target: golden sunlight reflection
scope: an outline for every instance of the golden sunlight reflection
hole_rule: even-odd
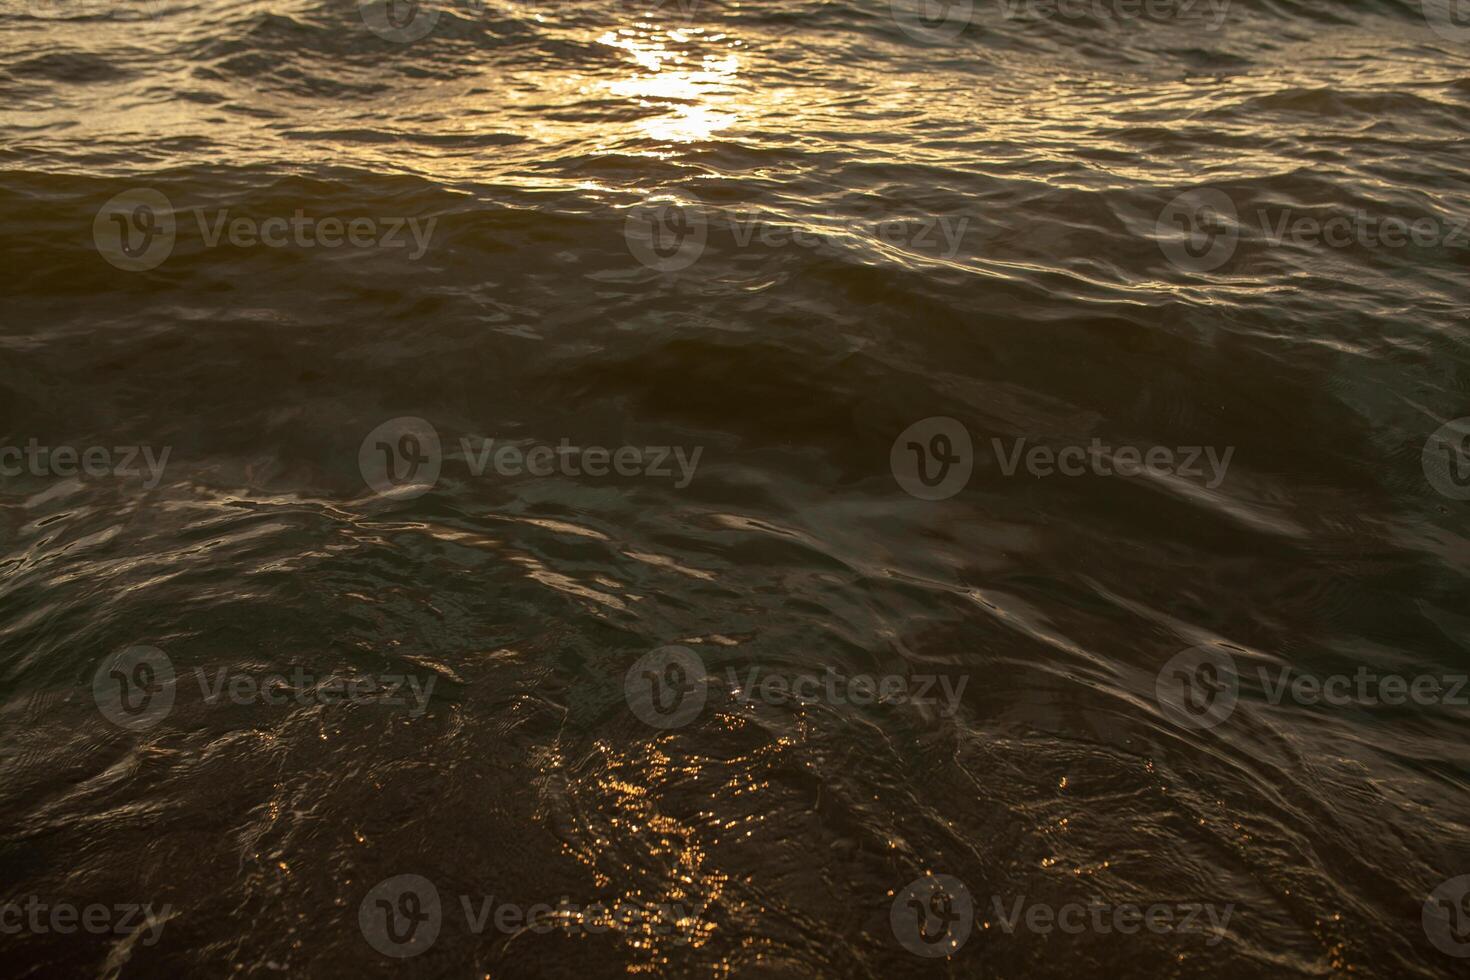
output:
[[[663,114],[641,119],[636,123],[645,136],[662,142],[692,142],[708,139],[713,133],[731,126],[738,118],[734,84],[741,66],[736,53],[696,54],[697,45],[729,42],[725,35],[706,35],[700,30],[658,31],[627,27],[603,34],[597,42],[626,51],[635,60],[638,70],[631,77],[604,82],[605,89],[618,97],[638,99],[641,105],[665,110]]]
[[[649,957],[626,972],[657,974],[670,965],[670,946],[684,945],[696,949],[706,946],[716,928],[712,911],[726,896],[729,875],[712,866],[700,824],[679,819],[664,811],[661,794],[670,785],[696,780],[700,773],[698,760],[678,756],[660,742],[621,748],[600,740],[594,746],[595,765],[584,759],[579,776],[568,771],[568,759],[554,747],[542,761],[541,792],[549,795],[546,812],[573,812],[570,834],[562,842],[562,853],[586,866],[598,887],[618,892],[600,903],[602,907],[657,909],[660,915],[600,918],[596,924]],[[581,922],[591,911],[573,914]]]

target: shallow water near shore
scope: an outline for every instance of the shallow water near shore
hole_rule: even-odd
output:
[[[1040,977],[1443,977],[1470,963],[1470,665],[1467,590],[1470,41],[1437,5],[1247,0],[1147,7],[974,4],[962,18],[877,2],[382,4],[164,0],[125,7],[41,0],[0,6],[0,257],[6,270],[0,340],[0,904],[7,976],[315,976]]]

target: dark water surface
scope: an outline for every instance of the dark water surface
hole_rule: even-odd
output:
[[[6,1],[0,21],[0,263],[0,976],[979,977],[1441,977],[1470,970],[1470,661],[1469,410],[1470,24],[1401,0],[1242,0],[1126,15],[978,1],[966,20],[919,21],[904,0],[492,3],[362,9],[344,0]]]

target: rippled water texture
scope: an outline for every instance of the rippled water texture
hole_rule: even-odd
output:
[[[331,0],[4,0],[0,22],[0,447],[106,447],[113,470],[14,467],[0,486],[0,976],[603,977],[1463,977],[1470,900],[1430,894],[1470,870],[1470,757],[1464,701],[1398,705],[1271,696],[1277,677],[1359,672],[1447,678],[1470,671],[1465,474],[1449,439],[1450,494],[1425,475],[1426,439],[1470,410],[1466,312],[1470,203],[1470,41],[1402,0],[1247,0],[1124,19],[979,0],[961,32],[875,0],[452,4],[414,41],[414,9]],[[1219,472],[1068,476],[1007,469],[1010,448],[1086,446],[1228,449]],[[1004,923],[1015,904],[1200,905],[1231,914],[1204,930],[1041,929]],[[1233,714],[1190,724],[1162,693],[1174,656],[1192,649],[1239,672]],[[1277,222],[1360,214],[1430,220],[1445,236],[1402,243],[1271,241]],[[950,875],[973,901],[973,932],[945,949],[906,938],[907,888]],[[643,471],[474,469],[490,446],[637,447]],[[763,676],[930,678],[940,699],[751,696]],[[12,927],[34,902],[152,905],[159,932]],[[437,935],[410,948],[367,927],[429,912],[391,883],[408,874],[437,890]],[[706,699],[682,724],[651,724],[631,690],[668,683]],[[547,930],[473,922],[491,904],[572,906]],[[427,699],[323,694],[360,677],[410,677]],[[643,919],[592,928],[596,906],[681,907],[676,929]],[[359,222],[367,246],[297,239],[297,220]],[[127,683],[155,693],[169,670],[168,711],[135,725]],[[297,671],[292,697],[260,697],[249,684]]]

